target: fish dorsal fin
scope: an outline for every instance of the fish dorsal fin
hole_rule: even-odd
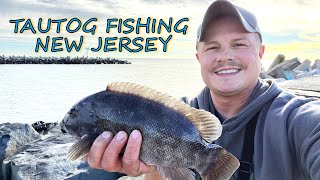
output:
[[[169,108],[174,110],[182,114],[194,124],[198,130],[200,134],[203,139],[210,143],[219,138],[222,132],[222,127],[220,122],[218,118],[209,112],[202,110],[197,109],[192,107],[185,103],[171,96],[164,93],[159,92],[151,88],[137,84],[128,82],[114,82],[107,85],[107,90],[115,92],[127,94],[134,95],[150,100],[155,101],[164,105]]]

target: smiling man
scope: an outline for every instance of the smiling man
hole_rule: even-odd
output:
[[[201,73],[206,86],[198,96],[190,101],[183,97],[185,102],[196,108],[203,109],[210,112],[219,118],[223,126],[223,133],[214,143],[220,145],[237,157],[241,161],[240,169],[230,178],[244,180],[254,179],[265,180],[278,180],[289,179],[293,180],[310,179],[319,180],[320,174],[320,100],[313,98],[299,97],[289,93],[278,87],[275,82],[263,82],[259,77],[261,66],[260,62],[264,53],[261,33],[255,17],[252,13],[225,0],[217,0],[211,4],[206,13],[198,32],[197,47],[197,58],[201,66]],[[138,159],[142,138],[140,132],[135,130],[129,136],[123,131],[119,132],[114,138],[110,132],[105,132],[96,139],[88,155],[89,165],[94,168],[100,168],[108,171],[125,173],[130,176],[145,174],[144,179],[165,179],[157,173],[155,166],[147,165]],[[120,151],[126,146],[123,157],[119,157]],[[195,178],[199,179],[198,174]]]
[[[199,42],[197,45],[197,58],[201,66],[201,71],[203,80],[210,90],[212,99],[217,108],[219,108],[219,113],[225,118],[229,118],[234,116],[242,109],[257,83],[261,67],[260,61],[264,52],[264,47],[261,43],[260,36],[256,33],[248,33],[247,31],[235,16],[221,14],[210,8],[205,18],[211,15],[211,21],[208,25],[203,24],[202,29],[206,29],[199,36]],[[214,17],[212,17],[214,13],[218,14]],[[231,104],[224,104],[228,102]]]

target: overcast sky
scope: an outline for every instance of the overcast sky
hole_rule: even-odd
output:
[[[76,1],[72,0],[0,0],[0,54],[10,55],[55,56],[81,56],[86,54],[87,48],[96,47],[98,43],[98,37],[126,36],[132,39],[136,37],[160,37],[167,38],[169,33],[153,34],[147,35],[143,33],[138,35],[132,33],[128,35],[117,34],[116,30],[109,33],[105,33],[106,20],[112,18],[132,18],[136,19],[140,17],[143,21],[148,17],[159,20],[160,18],[166,21],[173,16],[173,24],[181,18],[188,17],[189,21],[182,24],[188,26],[188,30],[186,35],[179,34],[172,32],[173,37],[168,44],[168,48],[166,53],[162,52],[162,45],[160,41],[156,41],[159,49],[155,52],[148,52],[130,53],[125,50],[121,53],[117,52],[105,52],[101,51],[96,53],[88,51],[89,56],[115,57],[122,58],[142,58],[195,59],[195,47],[196,31],[207,8],[212,1],[180,0],[113,0],[80,0]],[[287,59],[298,57],[302,60],[307,59],[314,60],[320,58],[320,1],[316,0],[233,0],[234,3],[251,11],[256,15],[263,34],[263,39],[266,46],[265,60],[273,60],[280,53],[285,54]],[[62,25],[62,32],[57,34],[54,27],[49,33],[43,34],[39,33],[33,34],[32,32],[14,33],[14,24],[9,22],[10,19],[31,18],[34,26],[37,27],[38,19],[41,17],[46,22],[48,18],[57,19],[67,18],[68,20],[74,17],[81,19],[83,23],[87,20],[94,17],[98,18],[98,22],[91,23],[97,25],[97,30],[95,35],[80,33],[69,34],[64,31],[65,24]],[[84,35],[85,40],[80,52],[73,52],[69,54],[64,49],[63,53],[53,53],[40,51],[38,54],[34,52],[37,38],[40,37],[44,40],[46,36],[61,36],[66,37],[70,40],[79,40],[80,35]]]

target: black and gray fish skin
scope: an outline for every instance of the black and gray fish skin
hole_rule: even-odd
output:
[[[61,122],[61,128],[69,133],[82,138],[71,147],[69,153],[69,159],[74,160],[82,157],[88,152],[95,138],[104,131],[110,131],[115,134],[120,131],[125,131],[129,134],[136,129],[142,133],[143,139],[140,156],[140,159],[147,164],[157,165],[158,169],[161,174],[169,179],[176,180],[183,180],[194,179],[194,173],[189,169],[196,169],[204,180],[229,179],[239,166],[239,161],[230,153],[221,147],[217,145],[205,143],[204,141],[212,141],[216,139],[221,135],[222,127],[218,119],[210,113],[205,111],[193,108],[167,95],[158,92],[149,88],[131,83],[111,83],[105,90],[86,97],[72,107]]]

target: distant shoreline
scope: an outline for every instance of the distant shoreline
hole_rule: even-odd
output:
[[[127,60],[122,60],[114,58],[109,58],[94,57],[96,58],[90,57],[68,57],[70,56],[64,57],[41,57],[13,56],[6,56],[2,55],[4,56],[0,56],[0,64],[131,64],[131,62]]]

